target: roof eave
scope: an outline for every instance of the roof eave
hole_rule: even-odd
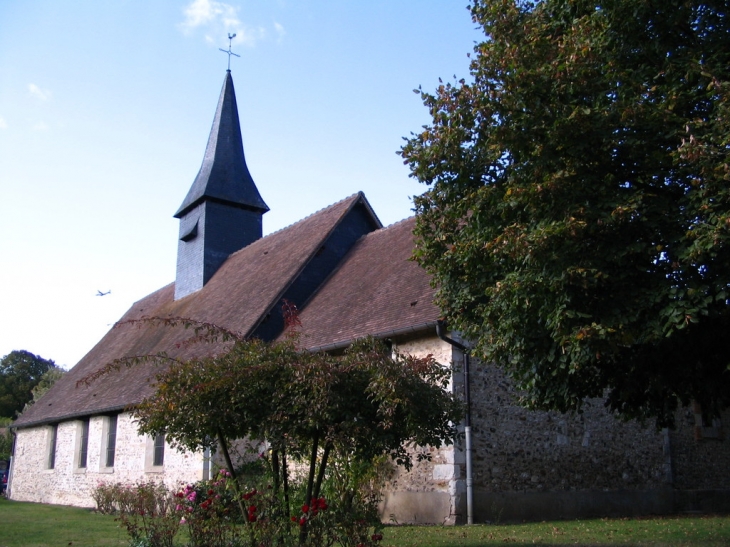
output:
[[[318,352],[327,352],[340,350],[350,346],[356,341],[365,337],[370,336],[377,339],[385,339],[393,337],[397,337],[424,332],[426,332],[431,329],[435,329],[438,320],[434,320],[396,329],[391,329],[352,338],[325,345],[310,347],[306,350],[313,353]]]

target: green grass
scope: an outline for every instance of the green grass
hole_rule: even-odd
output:
[[[9,501],[0,497],[0,547],[108,547],[125,546],[129,544],[126,532],[118,526],[113,517],[96,514],[89,510],[71,507]]]
[[[565,546],[569,545],[596,546],[621,546],[626,545],[660,547],[717,547],[730,545],[730,516],[694,516],[690,517],[659,517],[640,519],[601,519],[578,521],[563,521],[508,525],[477,525],[469,527],[450,527],[438,526],[428,527],[400,526],[386,528],[384,547],[436,547],[441,546],[464,547],[475,547],[516,544]]]
[[[471,527],[413,526],[394,526],[385,528],[382,547],[480,547],[518,544],[564,546],[572,545],[613,547],[627,545],[653,547],[717,547],[730,545],[730,516],[693,516],[637,519],[602,519],[579,521],[566,521],[508,525],[476,525]],[[84,509],[10,501],[0,498],[0,547],[112,547],[129,545],[126,532],[118,526],[113,517],[100,515]]]

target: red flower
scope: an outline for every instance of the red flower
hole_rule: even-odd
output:
[[[292,516],[291,519],[291,521],[296,523],[298,520],[296,516]]]
[[[308,504],[304,504],[301,509],[303,513],[308,513],[310,508]]]
[[[209,489],[207,493],[208,493],[209,496],[211,496],[215,493],[214,490],[210,489]]]
[[[306,517],[302,516],[299,520],[299,524],[300,526],[304,526],[306,523]]]

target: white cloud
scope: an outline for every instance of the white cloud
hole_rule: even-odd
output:
[[[0,117],[0,129],[7,129],[8,127],[8,125],[4,118]]]
[[[39,100],[46,101],[50,99],[52,94],[49,90],[44,90],[35,84],[31,83],[27,86],[31,95],[39,99]]]
[[[227,34],[235,34],[232,43],[252,46],[266,36],[266,29],[261,27],[255,28],[246,26],[240,19],[238,13],[238,8],[224,2],[213,0],[194,0],[183,9],[184,20],[179,26],[186,35],[199,28],[205,29],[204,39],[209,43],[224,44]],[[217,35],[218,39],[210,38]]]
[[[262,27],[256,28],[247,28],[243,29],[238,32],[236,37],[233,39],[233,43],[238,43],[250,46],[254,45],[258,41],[264,39],[266,36],[266,29]]]
[[[274,22],[274,27],[280,41],[286,34],[286,32],[283,26],[277,22]]]
[[[234,30],[241,26],[241,22],[237,16],[238,8],[225,3],[212,0],[193,0],[183,11],[185,16],[185,20],[182,24],[183,29],[190,30],[201,26],[214,25],[219,25],[228,30]]]

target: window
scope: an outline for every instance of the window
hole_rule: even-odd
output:
[[[694,434],[695,440],[712,439],[723,440],[723,435],[722,425],[719,418],[711,416],[709,413],[703,411],[700,404],[694,401],[692,407],[695,421]]]
[[[165,433],[146,437],[145,456],[145,473],[159,473],[164,472],[165,444]]]
[[[55,469],[55,464],[56,448],[57,440],[58,424],[53,424],[50,428],[48,442],[48,454],[47,469]]]
[[[113,467],[115,462],[115,455],[116,443],[117,429],[118,415],[113,415],[108,417],[108,427],[106,447],[106,454],[105,463],[106,467]]]
[[[85,469],[87,466],[88,446],[89,432],[89,427],[90,421],[88,417],[81,422],[80,433],[80,442],[78,454],[78,468]]]
[[[153,466],[162,466],[164,463],[165,434],[159,434],[155,436],[154,443],[154,449]]]

